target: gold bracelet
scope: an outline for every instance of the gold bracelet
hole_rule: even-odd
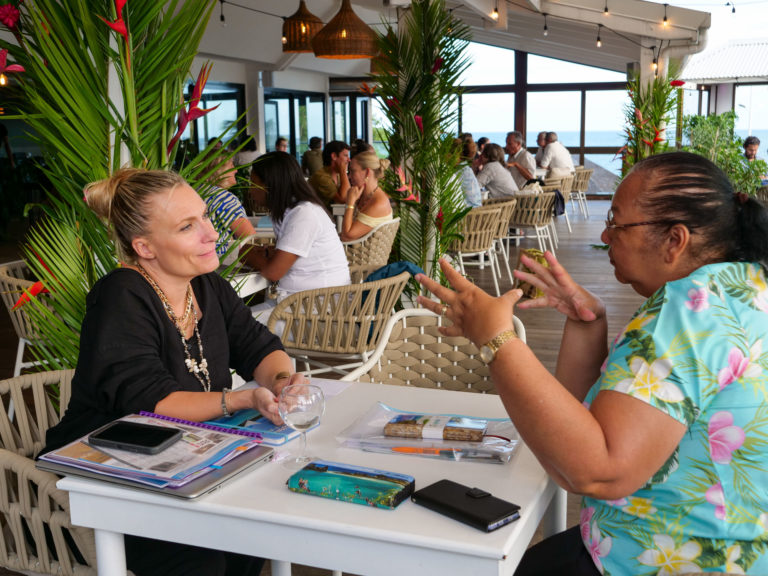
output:
[[[347,204],[346,207],[347,210],[353,210],[356,208],[354,207],[356,206]]]

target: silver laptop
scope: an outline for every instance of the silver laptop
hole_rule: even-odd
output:
[[[156,492],[182,498],[191,499],[215,490],[227,481],[235,477],[244,471],[254,469],[272,460],[274,453],[274,449],[267,446],[258,446],[231,460],[225,464],[219,469],[215,469],[188,483],[179,487],[158,487],[132,481],[127,479],[114,477],[66,465],[62,463],[39,460],[35,462],[37,468],[46,471],[59,475],[69,475],[80,476],[109,482],[137,489]]]

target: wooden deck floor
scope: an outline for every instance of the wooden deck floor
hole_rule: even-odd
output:
[[[561,216],[557,225],[560,242],[556,255],[576,281],[597,294],[605,301],[608,312],[610,338],[617,333],[644,300],[629,287],[616,283],[606,251],[594,249],[591,245],[600,243],[599,236],[603,229],[603,221],[609,205],[608,200],[593,200],[589,202],[590,216],[587,220],[578,213],[572,213],[568,207],[573,232],[569,233],[564,220]],[[519,316],[526,326],[528,343],[539,359],[550,371],[554,371],[564,319],[560,314],[551,310],[520,311]],[[0,312],[0,378],[11,377],[15,358],[17,341],[4,307]],[[469,273],[481,287],[492,292],[493,287],[489,269],[482,270],[472,269]],[[579,498],[569,497],[568,526],[574,525],[578,520]],[[293,573],[297,576],[325,576],[328,571],[296,566]],[[14,259],[14,247],[0,247],[0,259],[4,261]],[[522,248],[537,247],[535,238],[528,237],[521,244]],[[512,288],[507,277],[502,280],[501,289],[508,290]],[[517,254],[515,250],[510,256],[512,268],[517,261]],[[14,574],[0,569],[0,576]],[[269,566],[264,569],[264,575],[269,576]]]

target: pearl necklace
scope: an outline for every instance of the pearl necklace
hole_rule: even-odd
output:
[[[180,321],[175,314],[165,294],[156,282],[141,265],[137,264],[138,271],[147,281],[159,297],[168,316],[176,328],[180,336],[186,357],[185,364],[189,372],[193,374],[200,383],[205,392],[209,392],[211,388],[211,381],[207,366],[207,361],[204,355],[202,341],[199,333],[197,312],[193,305],[191,284],[187,285],[185,311]],[[194,319],[194,333],[197,338],[200,357],[200,363],[192,357],[189,346],[184,334],[184,329],[188,323],[190,312]]]

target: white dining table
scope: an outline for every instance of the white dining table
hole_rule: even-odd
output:
[[[415,476],[417,490],[445,477],[521,505],[521,519],[490,533],[484,533],[406,500],[392,511],[289,492],[285,484],[292,472],[276,461],[243,473],[215,491],[190,501],[91,479],[68,476],[58,481],[58,487],[69,492],[72,523],[95,529],[99,576],[123,575],[126,571],[124,533],[253,555],[272,559],[272,575],[289,576],[291,562],[371,576],[396,574],[497,576],[512,575],[542,518],[546,536],[565,528],[565,498],[525,445],[520,446],[509,464],[496,464],[428,458],[410,455],[371,453],[341,446],[335,437],[379,400],[399,410],[464,414],[479,417],[500,417],[506,414],[498,396],[440,390],[372,384],[353,383],[336,395],[328,389],[327,408],[320,426],[308,434],[309,451],[317,458],[378,468]],[[298,441],[283,449],[298,449]]]
[[[258,272],[254,271],[242,271],[233,275],[229,280],[230,284],[235,290],[240,298],[244,298],[265,289],[269,287],[270,282]]]
[[[332,214],[336,223],[338,233],[341,233],[342,229],[343,221],[344,214],[346,209],[346,204],[335,203],[331,204]]]

